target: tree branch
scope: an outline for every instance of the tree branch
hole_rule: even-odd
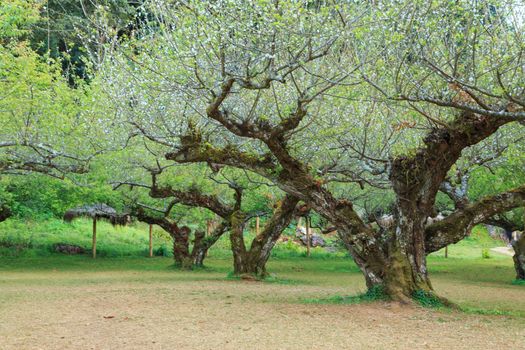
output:
[[[438,250],[450,244],[456,243],[464,238],[472,227],[478,224],[485,222],[495,215],[520,207],[525,205],[525,185],[506,192],[492,196],[486,197],[474,203],[467,205],[465,208],[457,210],[446,218],[430,225],[425,229],[425,244],[427,254]]]

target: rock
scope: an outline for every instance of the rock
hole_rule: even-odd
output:
[[[311,247],[322,247],[326,246],[326,242],[325,241],[321,236],[311,233],[310,241]],[[307,245],[306,231],[305,227],[297,227],[296,232],[296,236],[301,244],[305,246]]]
[[[331,253],[336,253],[337,251],[337,247],[333,246],[326,246],[325,249],[326,252]]]
[[[76,245],[68,244],[58,243],[54,245],[54,248],[55,252],[63,253],[72,255],[79,254],[84,254],[85,250],[84,248]]]
[[[326,246],[326,243],[324,239],[320,236],[313,234],[310,238],[310,246],[313,247],[322,247]],[[299,238],[302,244],[306,246],[307,244],[307,236],[305,235],[303,235],[299,237]]]
[[[516,277],[517,280],[525,280],[525,234],[521,234],[517,240],[513,240],[511,243],[515,253],[513,257],[514,265],[515,265]]]

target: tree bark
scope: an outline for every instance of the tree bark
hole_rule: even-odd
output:
[[[229,226],[227,223],[222,222],[207,236],[200,235],[196,235],[194,242],[192,251],[192,255],[194,260],[194,265],[201,267],[204,265],[204,260],[210,247],[214,245],[221,236],[228,230]]]
[[[456,211],[443,220],[432,224],[425,229],[425,243],[427,254],[438,250],[450,244],[457,243],[465,237],[469,229],[478,224],[486,222],[490,218],[494,216],[525,205],[525,185],[496,195],[485,197],[474,203],[467,205],[464,209]]]
[[[189,248],[189,235],[191,231],[188,227],[184,226],[180,228],[173,222],[173,229],[169,232],[173,240],[173,254],[176,265],[180,266],[183,269],[191,269],[193,265],[193,260]]]
[[[231,247],[233,255],[233,260],[234,274],[239,275],[244,273],[248,273],[248,266],[246,246],[245,246],[243,234],[245,223],[245,214],[238,210],[231,215],[230,222],[231,223],[230,238]]]
[[[204,232],[196,230],[192,249],[190,251],[190,235],[191,231],[187,226],[180,227],[174,222],[165,217],[156,217],[147,215],[143,210],[138,210],[136,215],[138,220],[153,225],[158,225],[169,234],[173,241],[173,255],[175,264],[183,269],[190,269],[194,266],[202,266],[208,250],[222,235],[229,228],[228,224],[222,223],[213,231],[212,235],[205,237]]]
[[[384,290],[392,299],[402,301],[407,301],[412,297],[414,293],[420,290],[428,292],[433,289],[428,276],[425,250],[424,231],[424,226],[427,216],[419,211],[417,206],[413,201],[402,203],[398,204],[397,222],[397,226],[392,234],[392,239],[389,241],[387,251],[387,261],[384,274]]]
[[[514,264],[516,272],[516,280],[525,280],[525,232],[522,232],[521,237],[517,240],[512,241],[512,245],[514,249],[515,253],[513,257]]]
[[[255,276],[257,278],[263,278],[267,276],[266,268],[266,264],[269,259],[272,250],[284,229],[286,229],[292,220],[296,206],[298,202],[298,198],[290,195],[286,195],[264,227],[261,233],[254,238],[252,242],[249,251],[246,247],[242,235],[242,230],[244,223],[241,227],[239,217],[236,218],[237,221],[232,223],[231,239],[234,258],[234,274],[238,275],[247,274]],[[233,229],[234,224],[238,226],[237,229]]]
[[[286,195],[270,219],[266,223],[261,233],[254,238],[250,247],[248,261],[249,269],[248,273],[263,277],[266,276],[266,264],[269,259],[272,250],[282,233],[289,225],[293,217],[296,206],[298,202],[298,198],[288,195]]]

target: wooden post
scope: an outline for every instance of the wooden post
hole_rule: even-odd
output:
[[[96,242],[97,220],[96,215],[93,219],[93,223],[92,242],[92,256],[94,260],[96,257]]]
[[[256,218],[256,235],[259,235],[260,231],[260,219],[258,215]]]
[[[523,207],[523,231],[520,232],[522,233],[520,234],[525,235],[525,207]]]
[[[446,246],[445,249],[445,258],[448,258],[448,246]]]
[[[206,236],[204,237],[207,237],[211,235],[212,229],[212,222],[211,220],[207,220]],[[208,257],[209,250],[206,250],[205,256]]]
[[[207,220],[206,236],[210,236],[211,234],[212,228],[211,230],[212,222],[211,220]]]
[[[298,221],[297,219],[297,224],[296,229],[294,235],[297,235],[297,231],[300,231],[300,229],[302,221],[302,217],[299,217]]]
[[[310,257],[311,254],[310,251],[311,246],[310,241],[310,233],[311,219],[310,217],[306,217],[306,231],[307,249],[307,257]]]
[[[152,226],[150,223],[149,228],[149,257],[153,257],[153,253],[152,236]]]

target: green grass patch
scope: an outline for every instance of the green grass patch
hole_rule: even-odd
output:
[[[460,307],[460,310],[465,313],[470,314],[484,315],[491,316],[504,316],[521,317],[525,317],[525,311],[521,310],[508,310],[492,309],[488,309],[472,307]]]
[[[367,303],[379,301],[386,301],[389,299],[385,294],[382,286],[375,286],[369,289],[365,292],[357,295],[347,296],[341,296],[337,295],[326,298],[308,298],[302,299],[303,302],[309,304],[342,304],[346,305],[353,304]]]
[[[524,286],[525,286],[525,280],[523,279],[515,279],[517,280],[513,280],[512,283],[513,285]]]

